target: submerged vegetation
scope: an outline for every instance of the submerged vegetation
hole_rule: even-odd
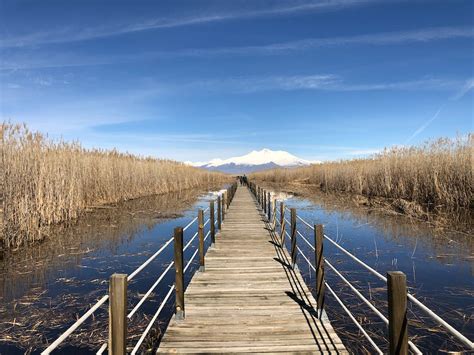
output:
[[[118,152],[114,150],[85,149],[79,143],[55,142],[40,133],[30,131],[26,126],[3,123],[1,127],[1,176],[0,180],[2,211],[0,248],[10,249],[18,247],[26,243],[43,239],[46,234],[48,226],[77,219],[87,208],[153,195],[179,191],[223,182],[227,177],[222,174],[208,172],[173,161],[132,155]]]
[[[388,198],[393,200],[392,204],[399,210],[424,208],[429,211],[444,210],[454,211],[460,208],[474,208],[473,162],[474,144],[474,135],[470,134],[466,137],[453,140],[447,139],[440,139],[415,147],[402,147],[387,149],[368,158],[331,162],[291,169],[276,169],[252,174],[252,178],[260,181],[278,183],[292,183],[318,186],[323,191],[334,191],[362,195],[369,198],[376,197]]]

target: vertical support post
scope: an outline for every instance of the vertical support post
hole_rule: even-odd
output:
[[[176,227],[174,230],[174,253],[175,275],[175,291],[176,295],[175,308],[175,314],[176,320],[184,320],[185,316],[184,307],[184,285],[183,262],[183,227]]]
[[[268,222],[270,222],[271,224],[272,218],[272,200],[270,192],[266,195],[268,195],[267,200],[267,206]]]
[[[271,220],[271,194],[272,193],[268,192],[267,203],[267,211],[269,223]]]
[[[221,230],[222,217],[221,210],[221,197],[222,196],[218,195],[217,200],[217,224],[218,230]]]
[[[210,231],[211,241],[211,245],[212,247],[215,243],[215,214],[214,201],[211,201],[210,204]]]
[[[284,214],[285,210],[284,203],[283,201],[281,202],[280,203],[280,225],[283,226],[284,222]]]
[[[126,355],[127,320],[126,316],[127,304],[127,274],[114,274],[110,277],[109,288],[109,334],[108,345],[109,353],[115,355]]]
[[[315,252],[316,280],[316,295],[317,309],[320,318],[324,308],[325,292],[325,276],[324,265],[323,242],[323,236],[324,234],[323,229],[323,225],[319,224],[314,226],[314,234]]]
[[[285,215],[285,211],[284,202],[281,202],[280,205],[280,224],[281,228],[280,230],[281,234],[280,237],[281,243],[281,247],[284,248],[284,243],[286,234],[285,230],[286,228]]]
[[[291,257],[292,265],[293,269],[296,269],[297,247],[296,249],[296,210],[295,208],[291,208],[291,235],[290,233],[291,239]]]
[[[198,209],[198,228],[199,248],[200,264],[199,271],[204,272],[205,270],[205,263],[204,256],[205,258],[204,251],[204,213],[202,209]]]
[[[277,200],[275,197],[272,201],[272,214],[273,218],[272,227],[273,231],[276,232],[277,210]]]
[[[267,210],[266,210],[267,208],[267,194],[266,190],[263,190],[263,210],[266,216]]]
[[[388,312],[389,318],[389,353],[392,355],[397,354],[404,355],[408,354],[408,335],[407,310],[407,298],[406,277],[404,273],[397,271],[387,273]]]
[[[227,202],[226,203],[227,197],[227,193],[225,190],[223,194],[222,205],[222,221],[224,221],[225,217],[226,210],[226,206]]]

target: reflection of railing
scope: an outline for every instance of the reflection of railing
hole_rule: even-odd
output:
[[[224,220],[226,211],[235,193],[237,185],[233,184],[214,200],[210,201],[210,205],[206,209],[198,211],[198,216],[193,219],[184,227],[175,228],[173,237],[169,238],[154,254],[129,275],[121,274],[113,274],[110,279],[109,293],[103,296],[85,313],[40,354],[44,355],[49,354],[61,344],[105,303],[109,300],[109,336],[108,343],[104,343],[96,354],[102,354],[107,348],[114,354],[125,354],[127,338],[127,319],[131,319],[146,300],[158,286],[171,268],[175,265],[176,275],[176,282],[169,290],[137,342],[130,354],[136,354],[159,315],[171,297],[174,288],[176,292],[176,310],[177,317],[184,309],[183,299],[184,291],[184,275],[199,252],[200,271],[204,269],[205,241],[211,236],[211,247],[215,242],[216,226],[220,230],[222,221]],[[130,312],[127,315],[127,284],[164,251],[174,240],[174,261],[170,262],[166,268]],[[192,244],[197,237],[199,241],[198,247],[183,268],[183,254]],[[197,222],[197,230],[183,248],[183,238],[184,232],[192,227]],[[204,229],[210,223],[208,231],[204,237]],[[209,216],[204,222],[204,214],[209,211]],[[214,209],[217,201],[217,210]]]
[[[298,253],[302,256],[311,268],[316,272],[316,297],[318,312],[322,312],[324,305],[324,289],[327,288],[365,337],[378,353],[382,354],[381,350],[334,291],[324,279],[324,265],[328,266],[354,293],[358,297],[389,327],[389,341],[390,353],[406,353],[409,347],[415,354],[422,354],[415,344],[408,340],[407,305],[408,299],[436,322],[443,327],[454,337],[470,350],[474,350],[474,343],[453,327],[411,294],[407,292],[405,275],[401,272],[388,272],[386,277],[381,274],[348,251],[331,238],[324,234],[322,225],[312,225],[296,214],[296,209],[286,207],[284,202],[280,201],[280,207],[277,212],[277,200],[273,199],[270,192],[251,182],[249,186],[261,208],[275,234],[278,232],[276,225],[279,225],[279,235],[281,247],[285,247],[285,237],[290,238],[290,254],[293,266],[295,267]],[[323,238],[328,241],[346,255],[387,284],[388,302],[388,318],[381,313],[366,297],[323,256]],[[302,251],[297,244],[297,235],[315,252],[315,266]],[[314,245],[295,227],[297,219],[314,232]],[[286,211],[290,212],[290,222],[285,216]],[[286,225],[290,226],[290,233],[286,229]]]

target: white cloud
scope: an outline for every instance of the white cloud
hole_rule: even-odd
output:
[[[12,83],[7,83],[6,86],[8,89],[20,89],[22,86],[18,84]]]
[[[320,38],[315,38],[271,44],[267,45],[239,47],[232,47],[209,49],[191,49],[175,52],[175,55],[200,56],[210,55],[261,54],[265,55],[280,54],[286,52],[306,50],[323,47],[328,47],[354,45],[387,45],[418,42],[427,42],[439,40],[462,38],[474,38],[474,27],[439,27],[437,28],[430,28],[407,31],[390,32],[376,33],[352,36],[347,36]]]
[[[350,151],[347,153],[348,155],[357,156],[362,156],[376,154],[381,152],[383,150],[381,149],[357,149],[359,150],[354,150]]]
[[[380,2],[380,0],[314,0],[312,1],[301,1],[286,3],[282,6],[266,6],[249,10],[224,12],[212,14],[197,14],[193,16],[169,18],[154,18],[144,21],[129,23],[122,23],[109,26],[95,27],[91,27],[83,29],[69,27],[53,31],[41,32],[37,31],[33,33],[20,36],[0,38],[0,47],[4,48],[13,47],[20,47],[45,44],[59,43],[63,43],[110,37],[124,34],[158,29],[179,27],[232,20],[285,15],[304,12],[331,11],[338,10],[353,6],[376,2]]]
[[[101,65],[117,63],[137,62],[159,58],[215,56],[228,55],[277,55],[297,51],[309,50],[317,48],[354,45],[391,45],[418,42],[426,42],[449,39],[465,39],[474,38],[474,27],[439,27],[407,31],[376,33],[353,36],[349,36],[307,39],[273,44],[239,47],[222,47],[206,49],[194,48],[172,51],[149,51],[145,52],[107,55],[88,55],[63,52],[55,52],[47,53],[35,51],[24,54],[5,55],[0,66],[0,70],[78,66]],[[11,42],[26,43],[30,42],[18,39]],[[36,38],[37,34],[32,36]]]
[[[313,75],[277,76],[257,77],[240,77],[189,82],[170,86],[169,89],[181,92],[184,90],[199,90],[202,92],[206,91],[212,93],[217,92],[238,93],[251,93],[276,90],[283,91],[308,90],[335,91],[343,92],[346,91],[370,91],[393,90],[453,90],[461,85],[460,80],[427,78],[414,80],[390,82],[368,83],[361,84],[348,82],[341,77],[333,74],[315,74]]]

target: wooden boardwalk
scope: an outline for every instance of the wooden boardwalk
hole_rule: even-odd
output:
[[[205,262],[205,271],[196,273],[185,293],[185,320],[172,319],[161,342],[158,353],[234,353],[238,352],[257,353],[302,353],[347,354],[347,351],[325,315],[321,320],[317,318],[315,301],[304,282],[299,272],[292,270],[288,253],[275,243],[275,236],[270,231],[263,215],[258,209],[256,201],[246,187],[239,187],[231,204],[214,247],[207,252]]]

